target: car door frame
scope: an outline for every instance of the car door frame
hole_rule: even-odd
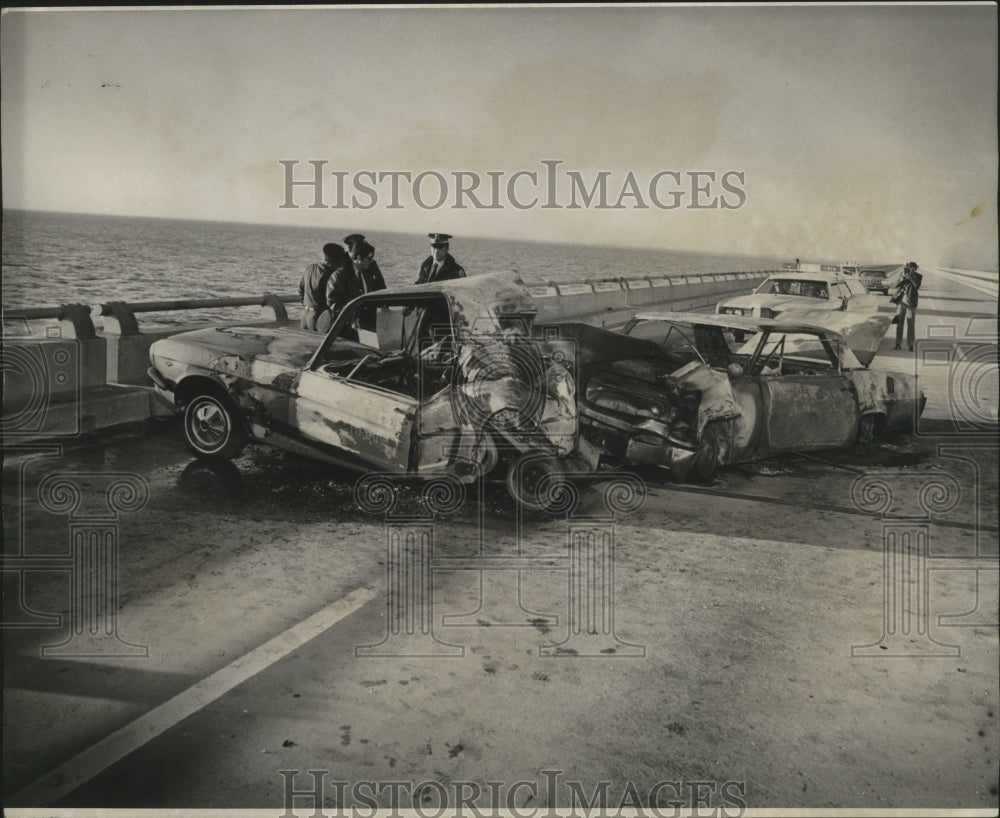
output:
[[[838,341],[820,333],[815,334],[832,365],[831,370],[809,374],[782,374],[779,366],[778,373],[768,374],[756,370],[762,367],[762,357],[767,348],[775,349],[769,343],[772,337],[786,333],[768,330],[764,332],[747,365],[746,377],[753,381],[760,393],[762,411],[760,421],[757,455],[803,450],[816,450],[846,446],[856,438],[860,407],[857,390],[852,380],[844,375]],[[826,413],[817,411],[817,407],[826,408]]]
[[[339,341],[359,343],[340,337],[360,309],[385,306],[418,307],[434,300],[448,307],[448,319],[454,329],[448,298],[439,292],[408,294],[366,294],[348,303],[338,316],[299,377],[298,393],[292,408],[294,423],[301,441],[321,448],[333,459],[346,466],[363,470],[374,469],[403,473],[413,472],[416,466],[423,394],[412,397],[382,386],[352,379],[358,367],[346,368],[344,373],[331,371],[327,358],[330,348]],[[415,355],[419,341],[416,322],[408,336],[404,323],[401,349],[404,355]],[[335,406],[347,417],[330,417]]]

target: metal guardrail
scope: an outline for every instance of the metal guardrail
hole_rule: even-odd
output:
[[[298,295],[277,295],[267,292],[261,296],[193,299],[178,299],[142,302],[107,302],[92,306],[84,304],[66,304],[57,306],[4,309],[3,320],[33,320],[56,319],[64,323],[76,338],[94,338],[96,334],[92,318],[95,312],[105,318],[104,329],[106,333],[125,335],[139,334],[135,313],[144,313],[252,306],[259,306],[271,309],[274,314],[274,320],[287,320],[288,316],[284,304],[299,302]]]
[[[144,302],[108,302],[97,305],[99,316],[113,315],[118,305],[124,305],[134,313],[188,310],[223,307],[258,306],[269,305],[272,297],[284,303],[296,303],[300,299],[295,295],[275,296],[267,292],[263,297],[259,296],[225,298],[179,299]],[[5,318],[23,318],[28,320],[61,318],[69,306],[85,308],[91,315],[94,310],[93,306],[76,304],[42,307],[5,308],[3,313]]]
[[[112,335],[136,335],[140,332],[136,318],[137,313],[167,312],[232,307],[260,306],[272,311],[275,320],[287,321],[288,317],[284,304],[299,303],[299,296],[294,294],[277,295],[270,292],[259,296],[164,300],[132,303],[116,301],[91,306],[84,304],[67,304],[56,306],[12,308],[3,310],[3,320],[29,320],[58,319],[64,327],[63,337],[73,337],[83,339],[97,337],[92,317],[96,314],[104,318],[104,333]],[[572,282],[535,282],[528,285],[535,291],[544,288],[554,289],[553,295],[563,296],[568,289],[574,294],[585,294],[584,288],[589,288],[590,294],[605,293],[615,285],[625,291],[640,286],[648,287],[667,282],[675,286],[713,281],[763,277],[779,271],[775,270],[722,272],[659,277],[642,276],[633,278],[608,277]]]

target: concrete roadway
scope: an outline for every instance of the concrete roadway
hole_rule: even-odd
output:
[[[935,395],[921,433],[842,452],[788,456],[725,471],[711,486],[679,486],[662,473],[644,473],[645,501],[610,518],[600,483],[587,489],[570,518],[533,514],[521,521],[501,490],[488,489],[431,521],[416,489],[402,493],[393,519],[357,506],[352,477],[275,450],[252,447],[229,468],[209,469],[185,456],[175,421],[138,434],[53,449],[5,452],[4,786],[9,815],[17,806],[285,810],[285,784],[311,790],[310,770],[327,770],[322,808],[356,805],[381,782],[380,806],[422,806],[432,816],[442,798],[469,797],[486,813],[491,802],[532,815],[544,806],[571,807],[572,781],[587,799],[606,781],[608,806],[647,804],[652,790],[666,816],[673,801],[734,816],[742,802],[751,807],[996,808],[998,763],[997,454],[989,381],[995,367],[977,375],[969,406]],[[100,623],[119,638],[66,641],[73,607],[67,560],[72,536],[117,536],[119,552],[115,614],[85,612],[83,623]],[[606,544],[604,572],[569,559],[581,531]],[[391,533],[409,534],[427,547],[390,551]],[[897,536],[917,546],[908,564],[894,550]],[[109,490],[115,481],[132,479],[139,496]],[[298,798],[300,815],[315,813],[311,797]],[[398,576],[412,580],[389,593],[388,582]],[[55,472],[77,487],[59,492]],[[414,552],[427,559],[399,573]],[[595,606],[576,604],[589,586]]]

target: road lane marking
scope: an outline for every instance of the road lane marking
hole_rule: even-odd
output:
[[[246,654],[101,740],[14,794],[8,802],[8,808],[13,804],[35,807],[49,806],[188,717],[324,632],[375,598],[377,591],[360,587]]]

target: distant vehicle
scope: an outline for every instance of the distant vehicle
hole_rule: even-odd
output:
[[[860,272],[859,277],[869,292],[880,292],[887,295],[889,291],[889,278],[887,273],[881,269],[863,268]]]
[[[716,314],[771,319],[788,312],[797,313],[807,310],[878,310],[878,302],[870,295],[860,279],[854,276],[837,273],[796,273],[773,274],[759,285],[752,294],[734,297],[721,302],[716,307]]]
[[[548,476],[593,471],[598,454],[579,440],[571,348],[529,337],[535,306],[517,274],[498,273],[366,294],[347,304],[325,337],[280,323],[222,327],[185,332],[156,341],[151,348],[149,374],[159,392],[183,413],[183,430],[189,448],[200,458],[232,459],[254,440],[362,472],[382,472],[428,479],[443,474],[470,483],[481,474],[503,478],[513,498],[531,508],[546,507],[538,488]]]
[[[862,311],[877,312],[878,302],[858,277],[837,272],[789,272],[770,276],[748,295],[734,297],[721,302],[716,307],[716,314],[771,319],[785,315],[799,317],[805,312],[824,310]],[[745,336],[745,331],[735,329],[736,339],[742,341]]]
[[[611,460],[626,464],[668,466],[678,481],[709,479],[718,468],[786,452],[830,449],[870,443],[876,434],[912,430],[926,403],[912,373],[872,371],[863,367],[840,334],[828,328],[790,320],[768,320],[688,313],[641,312],[618,333],[578,324],[562,324],[563,332],[576,335],[579,345],[580,415],[583,434]],[[754,336],[742,346],[731,341],[735,329]]]

